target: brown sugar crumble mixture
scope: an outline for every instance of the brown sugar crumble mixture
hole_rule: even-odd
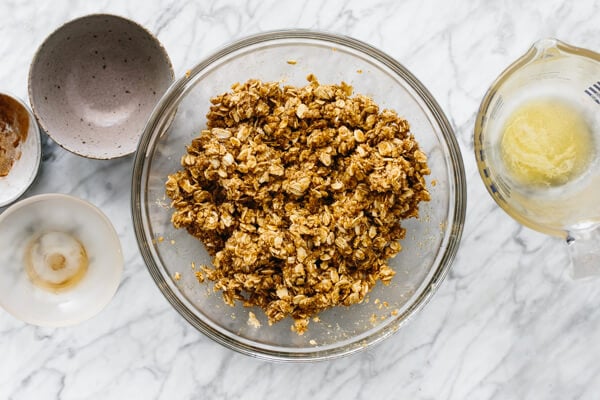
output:
[[[214,97],[207,118],[207,129],[192,141],[181,161],[182,169],[168,177],[165,190],[172,201],[172,222],[176,228],[183,228],[202,241],[213,259],[212,266],[203,266],[196,274],[199,281],[211,280],[222,293],[225,302],[233,306],[237,300],[248,306],[257,306],[265,310],[270,325],[290,315],[294,320],[293,330],[300,334],[306,330],[310,319],[323,310],[339,305],[349,306],[361,302],[378,281],[388,284],[396,272],[387,263],[402,249],[399,240],[405,237],[405,230],[400,223],[405,218],[418,217],[419,203],[430,199],[423,176],[430,174],[426,156],[410,132],[408,122],[391,110],[381,110],[371,98],[353,93],[352,87],[343,82],[338,85],[322,85],[310,74],[305,87],[283,86],[278,83],[255,80],[233,84],[232,91]]]

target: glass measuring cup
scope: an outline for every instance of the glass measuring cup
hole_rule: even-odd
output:
[[[536,42],[526,53],[507,68],[490,87],[481,104],[475,124],[474,146],[479,172],[488,191],[500,207],[521,224],[543,233],[564,238],[568,244],[575,278],[600,274],[600,54],[585,49],[574,47],[555,39],[543,39]],[[501,150],[501,142],[508,118],[520,107],[535,99],[554,99],[568,104],[583,120],[589,129],[590,139],[588,143],[589,157],[582,172],[556,185],[532,185],[517,179],[507,164],[502,152],[511,151],[505,148]]]

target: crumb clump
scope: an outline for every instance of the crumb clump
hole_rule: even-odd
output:
[[[214,97],[207,118],[207,127],[191,142],[181,160],[182,169],[170,175],[166,183],[166,193],[172,200],[172,223],[177,228],[183,228],[203,242],[212,259],[212,266],[202,266],[202,277],[214,282],[215,290],[221,291],[225,302],[233,306],[237,300],[248,306],[258,306],[264,310],[271,324],[290,316],[295,320],[292,330],[300,334],[307,330],[309,319],[323,310],[340,305],[348,306],[361,302],[378,281],[388,284],[396,272],[387,263],[402,249],[399,240],[405,237],[406,232],[400,223],[405,218],[418,217],[419,203],[431,199],[423,176],[430,174],[426,156],[410,131],[409,123],[392,110],[382,109],[369,97],[358,94],[347,83],[323,85],[311,74],[305,87],[297,87],[252,79],[242,84],[234,84],[231,91]]]
[[[248,315],[248,317],[247,324],[255,328],[257,328],[261,327],[261,324],[254,313],[250,311]]]

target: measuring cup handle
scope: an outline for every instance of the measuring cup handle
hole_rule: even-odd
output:
[[[570,254],[572,265],[572,274],[574,279],[580,279],[593,276],[600,276],[600,226],[597,226],[592,229],[568,232],[567,242]]]

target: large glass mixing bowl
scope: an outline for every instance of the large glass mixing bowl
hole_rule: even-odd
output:
[[[150,273],[161,291],[174,308],[197,329],[216,341],[242,353],[269,359],[304,360],[329,358],[355,352],[390,336],[400,325],[421,308],[439,286],[454,259],[463,229],[466,203],[465,174],[459,147],[448,122],[439,106],[422,84],[398,62],[375,48],[351,38],[305,30],[289,30],[264,33],[235,42],[201,62],[171,86],[151,115],[139,144],[134,163],[132,195],[133,222],[140,250]],[[389,263],[397,272],[390,285],[377,284],[363,303],[348,307],[339,306],[319,314],[319,321],[311,321],[304,336],[291,331],[292,320],[287,319],[269,326],[262,310],[224,304],[220,292],[214,292],[210,282],[198,283],[191,265],[210,264],[210,258],[203,245],[183,229],[174,229],[170,220],[172,212],[164,186],[168,175],[180,169],[180,160],[186,147],[205,126],[211,97],[229,90],[233,83],[255,78],[265,81],[279,81],[303,87],[310,72],[325,84],[346,82],[354,87],[354,92],[370,96],[383,108],[394,109],[411,123],[411,130],[428,156],[432,173],[427,179],[432,201],[420,204],[420,218],[403,221],[408,234],[402,242],[403,250]],[[249,324],[249,312],[253,312],[261,325]]]

